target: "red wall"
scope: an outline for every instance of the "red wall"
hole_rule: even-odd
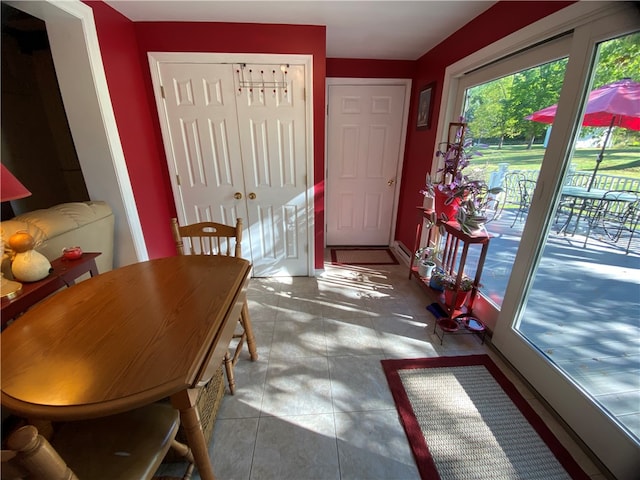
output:
[[[150,22],[132,23],[103,2],[85,2],[93,8],[100,46],[117,123],[150,257],[154,258],[173,254],[173,243],[167,221],[175,213],[146,55],[147,51],[307,54],[313,55],[314,120],[315,236],[315,268],[322,268],[324,234],[325,77],[413,78],[413,88],[396,234],[396,239],[412,247],[415,225],[415,206],[422,203],[420,193],[426,173],[430,171],[435,140],[435,129],[415,131],[415,100],[422,86],[435,81],[433,119],[438,117],[444,71],[447,66],[509,34],[574,2],[499,2],[414,62],[405,61],[326,58],[325,27],[313,26],[171,22]]]
[[[413,78],[416,70],[416,62],[405,60],[380,60],[358,59],[336,58],[327,58],[326,63],[326,77],[332,77],[355,78]]]
[[[164,157],[164,152],[158,130],[155,109],[150,109],[143,65],[140,61],[140,56],[133,23],[107,5],[101,2],[86,2],[93,10],[105,72],[118,129],[137,207],[150,258],[155,258],[175,254],[175,248],[169,227],[169,220],[175,213]]]
[[[575,2],[570,1],[544,2],[510,2],[501,1],[471,21],[424,55],[417,61],[415,81],[413,85],[412,101],[406,147],[396,235],[397,240],[412,249],[414,242],[416,217],[415,206],[422,204],[423,198],[418,192],[423,188],[426,175],[431,169],[432,155],[435,145],[435,127],[425,130],[415,130],[415,120],[417,115],[416,99],[421,88],[432,82],[437,82],[433,98],[433,125],[437,124],[441,99],[445,68],[480,49],[518,30]]]
[[[175,251],[168,222],[175,210],[148,65],[147,51],[178,52],[271,53],[288,54],[313,54],[313,120],[314,124],[313,137],[315,192],[315,263],[317,268],[322,268],[323,260],[325,124],[324,126],[326,41],[324,26],[275,25],[177,22],[132,22],[102,2],[86,2],[93,8],[100,46],[117,123],[146,241],[151,258],[173,255]]]
[[[135,24],[136,35],[141,55],[141,61],[147,62],[147,52],[208,52],[302,54],[313,55],[313,120],[314,124],[313,139],[314,162],[315,256],[316,269],[323,267],[324,184],[325,129],[324,120],[325,90],[326,30],[324,26],[279,25],[227,23],[157,22],[140,22]],[[148,67],[144,72],[144,78],[147,88],[148,100],[155,110],[150,73]],[[158,120],[153,123],[159,139],[161,138]],[[166,175],[166,160],[162,154],[163,171]]]

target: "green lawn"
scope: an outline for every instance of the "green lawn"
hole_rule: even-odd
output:
[[[493,146],[479,150],[482,156],[477,156],[472,159],[466,173],[472,177],[476,177],[473,172],[479,170],[487,173],[498,169],[498,164],[504,162],[509,163],[509,170],[539,170],[544,153],[544,147],[536,145],[529,149],[524,145],[507,145],[499,149]],[[623,148],[612,148],[606,150],[599,170],[600,174],[636,178],[640,178],[640,147],[627,147]],[[600,148],[589,148],[587,149],[575,149],[572,161],[578,171],[593,171]]]

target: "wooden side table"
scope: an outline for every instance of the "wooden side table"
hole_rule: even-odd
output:
[[[460,314],[466,314],[468,320],[472,318],[472,310],[475,299],[478,294],[482,272],[489,247],[490,237],[488,233],[481,233],[469,235],[462,231],[456,221],[451,221],[431,226],[429,232],[428,243],[436,228],[441,224],[444,228],[444,236],[439,242],[440,251],[442,256],[441,268],[447,273],[456,276],[456,285],[460,284],[467,260],[470,245],[480,245],[481,250],[476,265],[476,271],[470,296],[462,307],[455,307],[455,297],[452,305],[447,304],[444,294],[431,288],[428,282],[419,276],[418,267],[414,265],[415,253],[419,246],[422,234],[422,226],[424,219],[431,217],[431,211],[417,206],[419,215],[413,252],[411,258],[409,276],[417,278],[421,286],[435,298],[440,306],[442,314],[441,318],[435,313],[434,332],[442,342],[444,335],[451,333],[475,333],[481,336],[483,343],[485,332],[484,326],[479,330],[480,321],[476,319],[478,323],[458,330],[459,324],[464,322],[455,320]],[[454,324],[455,329],[447,330],[443,321]],[[436,329],[438,325],[443,335],[438,335]]]
[[[53,270],[46,278],[36,282],[22,283],[22,289],[18,296],[10,300],[6,298],[1,298],[1,328],[4,329],[7,325],[9,321],[25,311],[36,303],[42,300],[62,287],[74,285],[77,278],[86,273],[90,273],[92,277],[98,275],[98,272],[95,260],[101,253],[97,252],[85,252],[79,259],[73,260],[68,260],[61,257],[54,260],[51,263]]]
[[[444,302],[439,293],[429,287],[427,282],[420,278],[418,274],[418,269],[415,263],[415,253],[419,246],[422,233],[422,224],[424,219],[431,217],[431,211],[417,206],[419,212],[414,248],[411,257],[409,273],[409,278],[414,277],[429,291],[437,295],[442,305],[451,317],[461,313],[471,313],[473,304],[479,288],[482,272],[490,241],[490,236],[484,232],[474,235],[468,235],[462,231],[456,221],[450,221],[442,224],[445,230],[444,237],[440,242],[442,261],[441,267],[446,272],[457,277],[456,286],[460,283],[464,270],[470,245],[481,244],[481,252],[476,265],[476,272],[474,280],[474,285],[464,311],[458,311]],[[434,231],[438,226],[430,226],[428,241],[429,243]]]

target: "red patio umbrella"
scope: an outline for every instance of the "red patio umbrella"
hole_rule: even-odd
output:
[[[615,82],[601,86],[590,93],[582,124],[583,126],[608,127],[605,140],[597,158],[593,174],[588,187],[590,191],[594,181],[613,127],[620,127],[636,131],[640,130],[640,84],[626,78]],[[533,113],[525,118],[533,121],[552,124],[556,114],[557,105],[553,105]]]

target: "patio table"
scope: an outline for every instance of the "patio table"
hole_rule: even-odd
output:
[[[567,197],[571,198],[569,205],[569,213],[567,219],[557,233],[564,232],[566,236],[567,229],[573,217],[576,207],[579,208],[572,234],[575,234],[584,211],[588,209],[591,203],[598,200],[603,200],[606,194],[608,196],[607,200],[622,202],[631,202],[636,201],[637,196],[625,192],[621,192],[616,196],[614,190],[596,189],[589,189],[586,187],[568,185],[563,187],[561,193],[562,197]]]

